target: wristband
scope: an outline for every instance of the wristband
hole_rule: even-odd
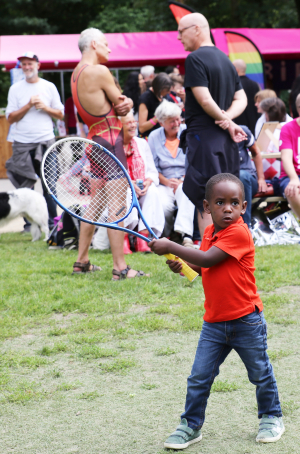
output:
[[[149,120],[154,126],[158,123],[156,122],[152,119]],[[155,117],[152,118],[157,119]]]

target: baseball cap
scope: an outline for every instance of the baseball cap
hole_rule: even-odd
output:
[[[18,56],[18,60],[22,60],[20,59],[25,58],[36,60],[35,61],[39,62],[39,60],[37,56],[38,55],[36,55],[32,52],[30,51],[28,51],[24,53],[19,57]]]

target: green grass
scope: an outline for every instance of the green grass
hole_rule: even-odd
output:
[[[103,348],[96,346],[92,345],[92,346],[88,345],[83,347],[78,351],[78,356],[83,358],[90,359],[104,358],[117,356],[118,355],[118,351],[111,349]]]
[[[136,362],[132,359],[128,358],[123,358],[121,359],[117,359],[112,362],[108,363],[100,363],[99,365],[101,369],[102,372],[111,373],[125,373],[127,370],[136,366]]]
[[[58,454],[71,452],[139,454],[163,454],[162,442],[174,429],[183,410],[186,390],[186,379],[190,372],[204,315],[204,295],[200,277],[192,284],[169,271],[163,258],[152,255],[135,254],[127,258],[128,265],[152,274],[150,279],[125,280],[117,283],[111,283],[112,257],[106,252],[89,251],[91,262],[102,266],[103,272],[80,276],[71,276],[72,264],[76,259],[76,251],[48,251],[44,242],[31,243],[30,237],[17,234],[2,234],[0,238],[0,401],[1,435],[5,442],[0,454],[36,452]],[[296,427],[300,425],[299,385],[300,363],[300,290],[295,291],[288,286],[300,286],[300,248],[296,246],[277,246],[257,249],[256,264],[257,285],[263,299],[268,327],[268,352],[274,368],[289,436],[285,440],[284,449],[280,443],[272,445],[272,454],[285,452],[298,454],[300,436]],[[237,355],[231,354],[222,366],[220,374],[213,385],[201,444],[187,449],[187,453],[210,453],[239,454],[243,452],[264,454],[269,452],[265,446],[257,447],[254,440],[257,423],[255,411],[255,389],[249,383],[245,369]]]
[[[211,392],[230,392],[238,390],[240,387],[237,383],[233,382],[231,383],[226,380],[224,381],[218,380],[214,382],[211,389]]]
[[[290,355],[294,353],[290,350],[284,350],[272,351],[268,350],[268,355],[270,359],[271,362],[274,361],[281,359]]]
[[[170,347],[161,347],[155,351],[155,354],[158,356],[168,356],[172,355],[176,353],[176,350]]]

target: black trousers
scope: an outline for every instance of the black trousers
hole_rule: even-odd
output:
[[[194,120],[188,124],[186,136],[187,154],[187,167],[186,174],[183,185],[183,191],[194,204],[199,211],[203,213],[203,201],[205,197],[205,187],[208,180],[213,176],[220,173],[231,173],[239,178],[239,155],[238,146],[231,138],[228,132],[223,130],[218,126],[210,122],[204,126],[202,121]]]

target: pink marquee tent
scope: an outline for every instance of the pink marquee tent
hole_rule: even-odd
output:
[[[182,44],[177,39],[177,31],[165,32],[124,33],[116,34],[105,34],[112,52],[108,64],[109,68],[122,68],[139,67],[149,63],[155,66],[166,66],[172,64],[182,65],[188,53],[184,51]],[[61,71],[72,70],[80,59],[80,52],[77,45],[79,35],[34,35],[0,36],[0,64],[4,64],[7,70],[14,67],[18,56],[28,50],[34,51],[39,56],[42,70],[57,70]],[[250,38],[256,45],[265,59],[293,59],[300,58],[300,29],[226,29],[228,31],[233,31],[241,33]],[[228,54],[224,29],[211,29],[217,47]]]
[[[155,66],[162,66],[170,64],[177,64],[184,61],[188,53],[184,51],[182,44],[177,39],[177,31],[172,32],[156,32],[134,33],[106,34],[106,36],[111,52],[108,66],[112,68],[119,68],[140,67],[147,64],[152,64]],[[69,70],[74,68],[80,59],[81,54],[77,46],[79,35],[44,35],[0,36],[0,64],[4,64],[7,70],[15,66],[17,57],[27,50],[34,51],[38,56],[41,62],[41,69],[48,70]]]

